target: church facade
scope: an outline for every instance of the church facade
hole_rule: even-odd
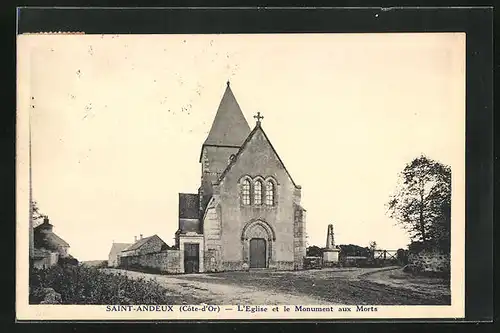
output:
[[[303,268],[303,260],[306,254],[306,211],[301,205],[301,187],[295,183],[270,141],[262,126],[260,113],[255,117],[257,121],[252,130],[248,124],[235,98],[228,82],[210,131],[202,146],[199,161],[201,165],[201,183],[197,193],[179,193],[179,227],[175,235],[176,245],[181,255],[181,270],[187,273],[260,269],[294,270]]]

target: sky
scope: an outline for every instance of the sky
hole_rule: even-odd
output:
[[[30,113],[32,130],[33,195],[42,213],[48,215],[56,233],[71,244],[70,253],[80,260],[106,260],[113,242],[133,242],[134,236],[158,234],[168,245],[173,245],[178,223],[178,192],[196,193],[200,184],[201,168],[198,158],[228,81],[251,128],[256,124],[253,115],[260,111],[263,116],[262,126],[296,183],[302,186],[302,204],[307,210],[308,245],[325,246],[328,224],[333,224],[336,244],[355,244],[366,247],[373,240],[383,249],[396,249],[409,244],[408,234],[386,214],[386,203],[396,188],[398,174],[408,162],[422,154],[451,166],[452,171],[464,168],[465,70],[465,38],[463,34],[419,34],[157,35],[30,35],[21,54],[30,57],[29,88],[35,108],[18,112]]]

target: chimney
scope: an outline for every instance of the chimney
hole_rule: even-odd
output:
[[[137,242],[137,236],[134,236],[134,243]]]
[[[51,224],[50,223],[48,216],[44,216],[44,220],[42,224],[40,226],[41,231],[45,233],[50,232],[52,232],[53,228],[53,225]]]
[[[140,239],[144,238],[143,237],[143,234],[140,234]]]

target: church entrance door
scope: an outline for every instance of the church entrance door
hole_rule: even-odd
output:
[[[265,239],[261,238],[254,238],[250,240],[250,268],[266,268],[266,243]]]
[[[184,246],[184,267],[185,273],[195,273],[199,272],[199,244],[193,243],[185,243]]]

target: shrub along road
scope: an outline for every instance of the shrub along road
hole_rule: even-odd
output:
[[[450,304],[450,295],[449,282],[443,279],[435,278],[422,278],[403,273],[400,267],[389,268],[345,268],[283,272],[270,271],[230,272],[178,275],[160,275],[114,269],[103,269],[109,273],[121,272],[131,278],[139,278],[154,279],[165,288],[175,294],[190,300],[196,300],[200,303],[213,304],[264,304],[268,305],[283,304],[297,305],[301,304],[386,305],[443,305]],[[186,300],[185,304],[191,303]]]

